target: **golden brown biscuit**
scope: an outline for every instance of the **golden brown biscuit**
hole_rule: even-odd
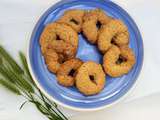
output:
[[[49,71],[55,73],[57,72],[60,66],[59,57],[57,53],[52,49],[48,49],[44,54],[45,62]]]
[[[57,41],[60,40],[64,41],[65,42],[70,44],[77,49],[78,45],[78,34],[69,26],[65,24],[59,23],[53,22],[55,23],[51,23],[46,26],[43,31],[40,37],[40,41],[41,49],[42,53],[44,53],[48,46],[48,44],[49,42],[57,40]]]
[[[89,42],[93,44],[96,43],[98,35],[100,31],[101,26],[108,24],[112,18],[108,16],[100,9],[94,9],[96,10],[91,10],[85,13],[84,17],[83,18],[84,22],[82,26],[83,33],[86,37]]]
[[[83,63],[79,69],[78,70],[76,77],[76,86],[80,92],[84,94],[85,95],[93,95],[98,93],[104,88],[105,82],[105,74],[103,70],[101,65],[91,61],[89,61],[84,63]]]
[[[55,23],[51,23],[46,26],[41,35],[40,40],[41,50],[49,70],[54,73],[56,73],[61,63],[62,63],[67,60],[75,57],[78,45],[78,35],[71,27],[64,24]],[[53,59],[54,57],[54,61]]]
[[[120,33],[119,33],[113,37],[113,44],[115,44],[119,46],[127,45],[129,42],[129,34],[128,29],[127,31]],[[111,40],[111,42],[112,42],[112,41]]]
[[[126,45],[129,43],[129,35],[128,30],[124,23],[120,20],[114,19],[115,20],[111,20],[107,25],[103,26],[103,30],[102,28],[100,35],[99,33],[98,42],[98,47],[101,52],[104,53],[113,45],[111,44],[115,44],[119,46]]]
[[[65,61],[75,57],[77,49],[78,48],[73,47],[71,44],[67,43],[62,40],[55,40],[53,41],[47,43],[49,43],[48,46],[49,49],[53,49],[56,53],[61,55],[61,59],[62,57],[64,62]]]
[[[77,70],[82,64],[83,63],[80,59],[74,58],[76,59],[71,59],[67,61],[60,65],[60,67],[57,73],[57,77],[58,83],[62,85],[67,87],[72,86],[74,85],[75,81],[75,77]]]
[[[128,48],[128,46],[121,46],[119,49],[117,46],[113,45],[112,46],[105,54],[103,58],[103,65],[105,72],[109,75],[113,77],[118,77],[122,75],[127,74],[132,68],[135,63],[135,57],[133,52],[132,49]]]
[[[83,22],[83,18],[85,11],[83,10],[76,9],[73,9],[65,11],[63,15],[57,22],[63,23],[67,23],[66,24],[71,26],[76,32],[81,32],[82,22]]]

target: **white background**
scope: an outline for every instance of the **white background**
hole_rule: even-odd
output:
[[[98,112],[90,113],[82,113],[73,111],[63,108],[61,109],[69,116],[75,116],[74,119],[81,120],[89,119],[90,118],[94,119],[98,118],[106,120],[107,119],[111,120],[124,119],[122,120],[134,118],[137,116],[142,116],[135,119],[137,120],[148,119],[160,119],[160,116],[157,115],[160,114],[160,80],[159,76],[160,72],[160,57],[159,53],[160,49],[160,37],[159,39],[160,31],[160,1],[158,0],[146,1],[148,0],[114,0],[114,2],[118,4],[124,8],[133,17],[139,28],[141,32],[143,38],[145,55],[144,56],[144,62],[142,70],[135,88],[134,89],[127,98],[117,105],[111,108],[106,109]],[[27,44],[34,26],[38,19],[43,13],[49,7],[59,0],[0,0],[0,43],[7,48],[10,53],[14,56],[16,60],[19,60],[17,56],[20,49],[26,53]],[[39,120],[48,120],[43,116],[30,104],[26,105],[21,111],[18,110],[21,103],[26,100],[19,96],[16,96],[0,86],[0,120],[26,120],[30,119]],[[86,118],[79,118],[78,116],[85,117]]]

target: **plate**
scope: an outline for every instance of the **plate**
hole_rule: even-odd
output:
[[[116,102],[130,90],[135,83],[141,69],[143,61],[143,44],[141,36],[137,26],[133,20],[128,14],[128,13],[119,6],[112,2],[108,0],[65,0],[61,1],[54,5],[46,11],[37,23],[31,37],[28,48],[28,58],[29,68],[34,79],[36,84],[45,95],[49,98],[62,106],[76,110],[84,110],[82,111],[91,110],[97,110],[111,105]],[[113,78],[108,76],[106,78],[106,84],[102,92],[96,95],[90,96],[84,96],[74,87],[67,88],[59,85],[56,80],[56,76],[48,71],[46,66],[40,49],[39,40],[41,34],[44,28],[47,24],[52,22],[56,20],[63,14],[65,10],[72,9],[94,9],[97,8],[101,8],[111,16],[115,18],[121,19],[128,27],[130,35],[130,46],[133,50],[135,54],[136,58],[136,63],[131,71],[127,74],[117,78]],[[91,60],[98,63],[102,63],[102,56],[95,45],[89,44],[82,35],[79,35],[79,46],[77,54],[77,57],[85,61]]]

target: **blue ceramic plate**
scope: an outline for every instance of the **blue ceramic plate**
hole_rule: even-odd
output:
[[[136,81],[141,69],[143,60],[143,45],[141,36],[139,31],[135,23],[129,15],[120,7],[114,3],[110,1],[106,0],[64,0],[54,5],[45,12],[36,25],[31,38],[29,45],[29,49],[28,60],[31,72],[34,78],[36,83],[41,90],[51,99],[63,106],[77,110],[96,110],[104,107],[110,105],[126,94],[129,91]],[[114,78],[107,76],[106,79],[106,83],[105,87],[102,92],[97,95],[89,96],[84,96],[74,87],[67,88],[59,85],[56,80],[56,76],[48,71],[46,66],[40,49],[39,40],[41,34],[44,28],[47,24],[52,22],[58,19],[62,15],[65,10],[72,9],[94,9],[96,8],[100,8],[107,12],[111,16],[115,18],[121,19],[128,27],[130,35],[130,46],[133,50],[135,54],[136,58],[136,63],[131,71],[126,75],[121,76],[123,77]],[[82,35],[79,35],[79,46],[78,50],[77,57],[85,61],[92,60],[98,63],[102,63],[102,56],[97,49],[97,47],[88,43]]]

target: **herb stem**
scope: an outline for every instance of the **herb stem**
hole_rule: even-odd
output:
[[[6,51],[1,45],[0,48],[0,53],[3,58],[13,67],[11,68],[15,68],[13,69],[18,73],[22,74],[23,72],[23,70],[21,68],[15,61]]]
[[[21,68],[6,50],[1,46],[0,47],[0,73],[4,79],[0,79],[0,84],[7,88],[14,93],[22,95],[27,101],[26,101],[21,105],[20,109],[24,106],[26,102],[28,101],[32,103],[36,106],[39,111],[43,114],[50,120],[68,120],[66,116],[58,109],[57,105],[46,97],[39,89],[35,84],[29,70],[27,62],[25,55],[21,52],[19,53],[23,67],[24,68]]]

